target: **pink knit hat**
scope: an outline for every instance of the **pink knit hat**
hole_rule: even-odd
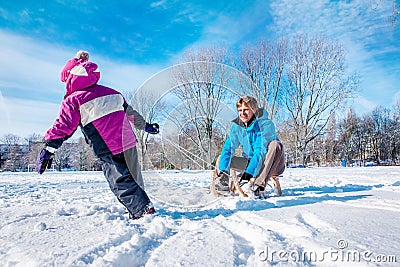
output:
[[[66,93],[65,97],[76,91],[81,89],[86,88],[95,84],[99,81],[100,77],[100,71],[98,67],[95,63],[87,61],[77,65],[70,70],[68,77],[66,81]]]
[[[86,62],[89,60],[89,53],[85,51],[81,50],[77,52],[76,57],[72,59],[67,61],[66,64],[62,70],[60,76],[61,81],[64,82],[67,80],[71,70],[73,68],[81,63]]]

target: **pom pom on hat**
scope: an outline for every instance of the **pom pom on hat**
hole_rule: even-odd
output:
[[[64,67],[61,72],[60,77],[61,81],[64,82],[67,80],[71,70],[72,69],[76,66],[84,62],[87,62],[89,59],[89,53],[86,51],[81,50],[76,53],[76,57],[67,61]]]
[[[84,62],[89,60],[89,53],[86,51],[81,50],[77,52],[76,57],[77,58],[83,60]]]

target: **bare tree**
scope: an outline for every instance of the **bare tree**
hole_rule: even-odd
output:
[[[239,61],[239,67],[249,78],[256,86],[249,88],[249,94],[255,97],[261,106],[266,108],[269,113],[270,119],[274,119],[281,106],[282,88],[284,69],[287,58],[288,43],[286,39],[282,39],[277,41],[267,41],[263,40],[253,47],[248,45],[242,49]]]
[[[291,125],[296,133],[296,148],[299,152],[301,156],[300,160],[302,164],[306,164],[307,158],[307,146],[313,139],[322,134],[327,124],[332,113],[344,104],[346,99],[350,98],[355,90],[357,83],[355,76],[346,76],[345,69],[345,60],[344,51],[341,45],[332,42],[327,39],[319,37],[310,38],[303,35],[294,38],[290,45],[285,76],[286,81],[284,102],[291,121]]]
[[[338,145],[341,158],[346,158],[350,163],[353,159],[361,164],[360,166],[367,161],[374,161],[378,164],[396,164],[398,159],[400,147],[399,136],[400,138],[399,128],[399,113],[398,106],[395,105],[392,109],[381,107],[376,108],[370,113],[364,114],[361,118],[356,116],[353,111],[349,111],[347,118],[342,121],[338,124]]]
[[[126,92],[124,95],[128,98],[126,99],[131,99],[131,106],[143,116],[146,121],[150,123],[154,123],[161,118],[162,112],[165,108],[166,105],[164,101],[160,100],[155,92],[141,90],[135,93],[131,92]],[[146,155],[148,151],[148,146],[152,137],[147,132],[133,128],[138,142],[138,149],[141,156],[140,157],[141,169],[148,169],[146,162]]]
[[[11,134],[7,134],[0,138],[0,140],[5,146],[5,150],[3,156],[2,154],[2,159],[4,162],[3,168],[9,170],[14,171],[21,168],[23,165],[23,159],[20,145],[22,140],[20,136],[13,134],[9,133]]]
[[[334,111],[330,116],[327,126],[327,128],[325,136],[326,140],[324,145],[325,157],[324,159],[325,163],[332,162],[335,160],[335,143],[337,136],[337,134],[336,119]]]
[[[374,109],[371,114],[368,125],[369,126],[370,146],[372,150],[373,159],[380,165],[382,161],[388,159],[389,148],[390,142],[389,143],[391,133],[388,131],[390,126],[390,113],[389,109],[381,106]]]
[[[80,137],[77,141],[77,143],[75,143],[71,144],[72,148],[72,150],[69,159],[70,164],[77,170],[82,171],[90,171],[101,170],[101,162],[95,155],[89,144],[86,141],[84,137]]]
[[[17,171],[23,168],[24,164],[22,155],[21,146],[18,144],[14,144],[10,146],[7,158],[4,163],[4,169],[12,171]]]
[[[285,148],[285,155],[286,165],[289,166],[293,165],[297,163],[296,159],[299,158],[298,151],[296,148],[296,133],[292,127],[290,127],[290,125],[288,121],[284,121],[277,127],[277,131],[279,138],[283,141]]]
[[[3,135],[0,139],[0,141],[5,144],[5,145],[9,147],[16,144],[20,144],[22,139],[20,136],[11,133]]]
[[[57,171],[62,171],[62,168],[69,167],[70,167],[70,157],[73,151],[73,144],[65,142],[60,146],[62,147],[58,148],[54,155],[53,162],[54,166]]]
[[[35,165],[38,155],[43,148],[44,146],[44,139],[42,135],[35,133],[34,133],[25,138],[25,139],[28,143],[28,153],[24,156],[26,160],[27,165]],[[30,170],[29,166],[28,169]]]
[[[398,9],[397,1],[399,0],[390,0],[392,4],[392,14],[390,15],[391,19],[391,22],[393,27],[395,26],[397,21],[397,17],[399,16],[400,12],[399,7]],[[375,10],[379,8],[381,6],[382,2],[383,1],[387,1],[389,0],[370,0],[372,8]]]
[[[397,18],[400,14],[400,11],[397,5],[397,1],[395,0],[393,0],[393,8],[392,23],[393,27],[396,24]]]
[[[347,163],[351,164],[353,159],[363,160],[364,154],[362,145],[364,140],[359,128],[360,120],[355,114],[353,110],[350,109],[348,113],[346,118],[341,121],[338,125],[338,132],[337,130],[338,138],[338,142],[340,145],[338,156],[343,160],[347,160]]]
[[[222,64],[214,64],[226,62],[228,55],[225,49],[212,47],[204,49],[190,50],[182,57],[182,61],[187,63],[184,68],[180,68],[174,75],[175,83],[181,85],[173,90],[173,95],[179,99],[180,104],[179,109],[179,113],[171,117],[177,127],[180,138],[179,145],[185,145],[186,152],[191,155],[193,161],[198,162],[198,166],[206,169],[210,168],[215,159],[220,143],[216,143],[214,138],[215,130],[219,125],[216,120],[223,106],[223,102],[229,91],[226,85],[231,78],[227,66]]]
[[[394,106],[393,109],[393,117],[390,124],[390,136],[389,134],[390,149],[389,153],[393,164],[395,165],[398,161],[399,160],[397,160],[400,155],[400,100],[398,100]]]

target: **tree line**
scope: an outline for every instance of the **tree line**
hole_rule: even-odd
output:
[[[7,171],[34,171],[37,157],[40,151],[44,146],[44,141],[42,136],[36,133],[34,133],[25,138],[10,133],[0,137],[0,165],[0,170]],[[57,171],[61,171],[66,169],[84,171],[94,171],[101,170],[101,163],[94,155],[91,149],[82,136],[80,138],[66,142],[59,148],[55,154],[53,161],[52,168]]]
[[[376,164],[398,164],[399,150],[400,109],[398,103],[391,107],[377,107],[372,112],[360,116],[350,109],[348,105],[359,89],[358,75],[349,73],[346,67],[345,49],[338,41],[319,36],[298,35],[298,36],[276,40],[260,40],[252,44],[247,44],[235,51],[230,51],[222,46],[195,48],[188,50],[177,61],[177,67],[166,73],[176,86],[158,95],[156,90],[135,90],[123,93],[127,99],[132,99],[132,106],[144,116],[147,121],[161,122],[166,132],[159,136],[150,136],[144,132],[135,130],[137,138],[141,164],[143,169],[168,168],[210,169],[214,166],[228,131],[230,122],[222,119],[228,106],[232,108],[239,95],[248,94],[256,97],[260,105],[267,110],[271,119],[275,122],[279,136],[285,147],[287,166],[297,166],[314,164],[320,166],[338,165],[343,161],[351,165],[365,165],[367,161]],[[24,140],[20,137],[11,134],[1,137],[0,169],[20,169],[34,163],[38,152],[44,146],[41,135],[33,134]],[[66,143],[58,150],[54,161],[56,169],[71,168],[78,170],[98,170],[102,166],[94,157],[83,137],[72,142]],[[25,141],[25,146],[21,146],[21,141]]]
[[[337,120],[332,115],[325,132],[313,141],[306,152],[307,158],[306,165],[323,166],[342,166],[344,159],[347,166],[386,165],[399,165],[400,147],[400,102],[388,108],[378,107],[365,115],[357,115],[353,110],[349,109],[343,119]],[[14,134],[7,134],[0,137],[0,170],[9,171],[33,171],[38,153],[43,147],[43,141],[41,135],[33,134],[24,139]],[[173,146],[164,144],[160,138],[151,137],[146,140],[148,149],[145,157],[141,159],[143,169],[199,169],[198,165],[194,163],[193,156]],[[58,171],[65,169],[71,169],[81,171],[96,171],[101,170],[101,163],[94,155],[82,136],[80,138],[64,143],[56,153],[53,164],[53,168]],[[290,130],[289,124],[279,124],[277,128],[280,138],[285,145],[286,162],[288,166],[297,166],[301,165],[296,154],[295,131]],[[194,152],[196,151],[188,138],[181,137],[180,145]],[[215,139],[221,146],[225,137],[221,131],[219,137]]]

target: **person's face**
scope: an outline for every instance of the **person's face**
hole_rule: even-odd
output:
[[[239,115],[240,120],[244,123],[247,124],[248,121],[254,116],[254,112],[244,103],[241,104],[241,105],[237,107]]]

